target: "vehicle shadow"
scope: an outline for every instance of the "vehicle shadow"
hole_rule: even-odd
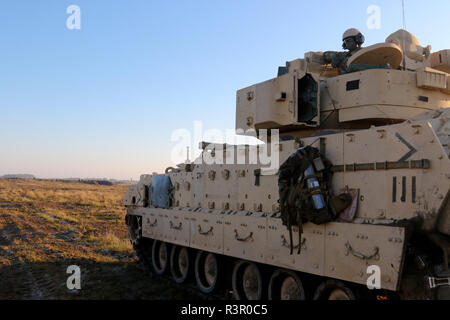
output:
[[[27,263],[16,261],[8,265],[0,264],[0,300],[51,300],[55,299],[70,300],[85,300],[98,299],[103,300],[118,299],[173,300],[197,300],[204,299],[199,295],[193,294],[193,290],[189,290],[172,282],[170,279],[158,277],[152,274],[148,274],[137,261],[108,263],[95,261],[87,259],[63,259],[57,262],[43,262]],[[81,289],[69,289],[67,285],[70,276],[73,281],[74,272],[67,273],[68,267],[73,265],[80,267],[80,281]],[[0,257],[5,257],[8,253],[0,248]]]

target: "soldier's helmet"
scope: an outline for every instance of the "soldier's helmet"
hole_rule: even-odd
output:
[[[344,32],[342,39],[343,41],[343,49],[352,50],[353,50],[360,46],[364,43],[365,39],[363,35],[358,29],[354,28],[350,28]]]

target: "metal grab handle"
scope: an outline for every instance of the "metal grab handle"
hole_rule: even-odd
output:
[[[282,242],[281,246],[286,247],[290,249],[290,246],[284,235],[281,236]],[[301,245],[302,249],[306,249],[305,242],[306,242],[306,238],[303,238],[301,242]],[[299,247],[298,243],[297,245],[292,248],[294,249],[298,249]]]
[[[171,229],[180,230],[182,229],[182,222],[179,223],[179,226],[174,226],[171,220],[170,223],[170,227]]]
[[[237,229],[234,230],[235,234],[235,239],[239,241],[245,242],[249,241],[253,241],[252,235],[253,237],[253,232],[252,232],[245,238],[241,238],[239,237]]]
[[[206,235],[212,234],[213,228],[213,226],[211,226],[209,230],[205,232],[202,232],[201,227],[201,225],[198,226],[199,232],[199,234],[207,236]]]
[[[154,219],[156,220],[152,223],[151,224],[149,219],[148,222],[149,220],[149,227],[153,227],[157,225],[157,219]]]
[[[374,253],[370,255],[366,255],[356,251],[352,248],[349,242],[347,241],[345,245],[345,246],[347,250],[346,255],[349,253],[356,257],[364,260],[368,260],[372,259],[379,260],[379,255],[378,257],[379,249],[378,247],[374,247]]]
[[[430,289],[437,288],[435,287],[442,286],[450,286],[450,277],[444,278],[442,278],[428,277],[428,284]]]

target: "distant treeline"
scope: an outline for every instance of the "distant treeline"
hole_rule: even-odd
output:
[[[80,180],[81,183],[96,185],[104,185],[109,186],[113,185],[113,182],[105,180]]]
[[[15,179],[35,179],[35,177],[33,175],[29,174],[9,174],[1,176],[0,177],[0,178]]]
[[[115,182],[107,180],[99,179],[81,179],[71,178],[69,179],[51,179],[53,180],[63,182],[69,182],[67,183],[74,182],[78,182],[86,184],[95,185],[101,185],[108,186],[112,186]]]
[[[86,179],[76,178],[52,179],[47,179],[37,178],[33,175],[29,174],[5,174],[7,175],[0,176],[0,178],[11,179],[25,179],[48,180],[53,180],[65,182],[73,182],[75,181],[87,184],[96,185],[101,185],[110,186],[114,184],[115,183],[135,183],[135,181],[122,180],[110,179],[100,179],[90,178]]]

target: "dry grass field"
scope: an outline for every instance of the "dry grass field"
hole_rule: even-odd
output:
[[[183,299],[187,298],[192,299],[192,295],[171,284],[168,280],[154,277],[146,274],[138,263],[130,244],[124,220],[125,210],[121,203],[121,199],[129,185],[115,184],[111,186],[85,184],[80,182],[16,179],[0,179],[0,299]],[[65,272],[70,265],[78,265],[81,269],[81,290],[67,290],[66,281],[70,275]]]

